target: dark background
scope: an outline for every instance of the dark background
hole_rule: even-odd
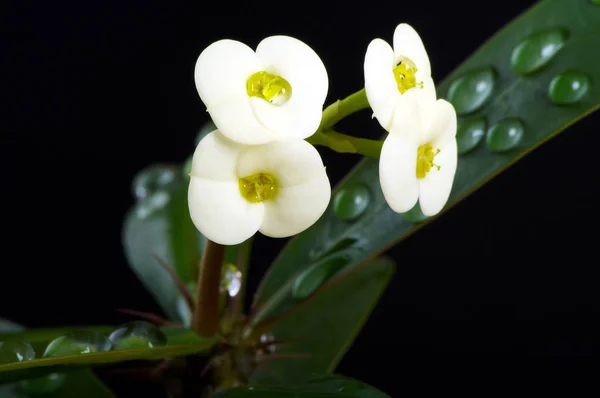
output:
[[[255,47],[263,37],[285,33],[305,41],[322,57],[330,77],[328,104],[363,87],[362,63],[369,40],[378,36],[390,42],[396,24],[407,21],[419,31],[431,57],[434,79],[439,81],[491,35],[535,1],[507,0],[493,3],[429,2],[390,2],[386,7],[369,3],[361,13],[349,14],[350,2],[313,9],[306,5],[303,15],[281,4],[227,4],[229,15],[209,15],[207,10],[188,10],[172,4],[103,3],[102,7],[83,6],[19,7],[5,14],[0,40],[2,105],[0,124],[3,178],[3,231],[0,315],[32,327],[123,322],[130,319],[113,311],[119,306],[157,312],[158,308],[127,266],[119,239],[123,217],[133,202],[129,184],[137,171],[154,162],[181,162],[194,151],[194,136],[208,117],[194,87],[193,70],[197,56],[209,43],[228,36]],[[450,382],[462,389],[483,378],[499,385],[538,374],[547,377],[573,371],[583,374],[597,369],[599,304],[597,291],[598,155],[599,114],[585,119],[541,147],[425,228],[390,251],[399,263],[398,272],[367,325],[337,371],[368,382],[396,397],[411,388],[423,389]],[[285,241],[257,237],[250,280],[253,287]],[[336,183],[359,158],[322,151],[332,183]],[[346,124],[354,133],[376,138],[382,133],[366,112]]]

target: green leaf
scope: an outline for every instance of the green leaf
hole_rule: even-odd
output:
[[[446,210],[539,145],[600,106],[600,24],[600,6],[588,0],[546,0],[540,2],[511,22],[483,45],[437,87],[438,95],[451,101],[459,112],[459,127],[468,124],[479,128],[459,128],[462,134],[482,135],[480,119],[485,122],[486,140],[459,136],[462,148],[452,192]],[[313,227],[291,240],[271,266],[255,295],[254,308],[278,294],[279,288],[295,278],[299,271],[323,259],[344,258],[347,264],[340,271],[346,270],[383,251],[405,238],[433,218],[426,219],[418,209],[402,215],[394,213],[384,200],[379,183],[378,160],[366,159],[358,164],[334,190],[332,203],[324,215]],[[369,203],[363,213],[350,220],[337,217],[333,209],[337,194],[359,186],[370,191]],[[285,310],[287,304],[282,300],[273,313]],[[579,84],[570,84],[575,72]]]
[[[159,347],[119,350],[56,357],[40,358],[48,343],[55,338],[64,334],[73,328],[44,329],[27,331],[19,333],[0,334],[0,340],[5,340],[17,338],[30,342],[36,351],[38,358],[31,360],[0,365],[0,382],[39,376],[45,374],[77,369],[84,367],[88,367],[133,360],[154,360],[195,354],[207,351],[217,342],[218,338],[202,338],[189,329],[177,327],[165,327],[161,329],[167,337],[167,345]],[[86,327],[86,329],[96,330],[106,334],[115,328],[97,327]]]
[[[258,366],[253,376],[253,381],[261,383],[271,383],[287,378],[305,378],[314,373],[327,373],[333,371],[367,319],[395,271],[395,265],[392,260],[382,257],[373,260],[342,274],[317,290],[310,296],[299,302],[289,298],[289,307],[293,308],[285,317],[278,319],[271,328],[271,332],[276,340],[292,339],[292,341],[276,345],[276,354],[283,356],[270,362],[266,360]],[[289,354],[296,355],[309,355],[309,357],[282,358]],[[294,341],[295,337],[301,340]]]
[[[186,284],[194,283],[197,277],[197,269],[205,239],[194,226],[190,218],[187,201],[188,180],[180,166],[154,165],[139,172],[133,183],[134,193],[138,201],[128,213],[124,222],[122,238],[127,259],[132,269],[150,292],[169,318],[176,321],[185,322],[185,315],[181,307],[182,303],[177,285],[152,255],[155,254],[172,267],[178,277]]]
[[[366,384],[356,380],[337,375],[322,375],[320,376],[313,376],[308,380],[297,382],[286,380],[286,382],[278,385],[256,385],[248,387],[238,388],[234,388],[216,392],[214,398],[249,398],[253,397],[270,398],[282,397],[297,398],[305,397],[310,398],[327,397],[360,398],[386,398],[390,396]]]
[[[79,398],[83,397],[90,398],[115,398],[115,395],[89,370],[80,370],[67,374],[62,385],[55,391],[44,394],[45,397],[52,398]],[[14,323],[0,318],[0,341],[10,334],[21,333],[21,336],[25,336],[32,337],[33,335],[27,330],[20,332],[24,328]],[[23,398],[28,397],[20,389],[17,383],[0,384],[0,398]]]

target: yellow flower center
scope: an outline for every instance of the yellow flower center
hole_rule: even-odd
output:
[[[265,173],[258,173],[245,177],[239,179],[239,187],[241,195],[247,200],[252,203],[256,203],[271,199],[277,194],[277,184],[275,179],[272,175]]]
[[[401,61],[393,70],[394,76],[396,80],[399,92],[403,94],[410,89],[416,87],[423,88],[423,82],[417,82],[415,74],[417,71],[416,67],[412,67],[405,61]]]
[[[441,151],[438,149],[434,152],[433,148],[431,144],[427,143],[428,144],[421,145],[418,149],[416,164],[416,177],[419,179],[423,179],[431,169],[432,167],[436,167],[439,171],[440,167],[434,163],[434,157]]]
[[[281,105],[287,102],[290,98],[292,94],[292,88],[288,81],[282,77],[270,73],[265,71],[261,71],[253,74],[247,81],[246,87],[248,95],[264,99],[275,105]]]

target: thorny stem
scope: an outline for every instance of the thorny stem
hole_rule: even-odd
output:
[[[370,107],[366,94],[366,90],[364,88],[340,100],[338,100],[329,106],[323,111],[321,124],[320,125],[318,131],[325,131],[330,129],[337,123],[346,117],[356,112]]]
[[[169,275],[176,285],[178,290],[186,302],[191,311],[194,307],[193,299],[184,283],[167,263],[155,253],[152,253],[152,256],[161,266]]]
[[[192,321],[192,329],[202,336],[210,337],[215,335],[218,327],[219,316],[220,286],[222,268],[225,250],[225,246],[214,242],[208,239],[206,245],[201,261],[197,286],[196,299]]]

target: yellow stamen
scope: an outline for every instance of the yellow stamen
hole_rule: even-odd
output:
[[[247,200],[252,203],[257,203],[274,198],[277,192],[277,184],[275,179],[272,175],[265,173],[259,173],[244,177],[239,179],[239,187],[241,195]]]
[[[288,81],[281,77],[265,71],[255,72],[247,81],[247,85],[246,86],[248,95],[264,99],[275,105],[281,105],[288,101],[292,94],[292,88]]]
[[[423,88],[423,82],[417,82],[415,74],[417,71],[417,69],[408,65],[408,63],[401,61],[393,70],[394,76],[396,80],[398,88],[401,94],[403,94],[410,89],[416,87]]]
[[[439,171],[441,166],[434,164],[434,157],[441,151],[438,149],[434,152],[431,144],[427,143],[428,144],[421,145],[418,149],[416,165],[416,177],[419,179],[423,179],[431,169],[432,167],[436,167]]]

